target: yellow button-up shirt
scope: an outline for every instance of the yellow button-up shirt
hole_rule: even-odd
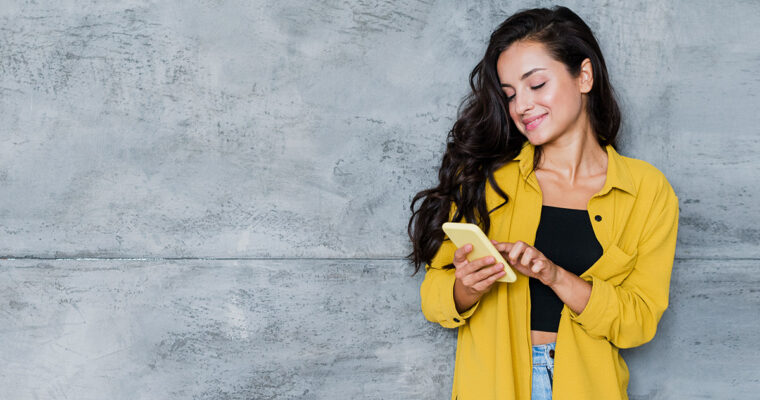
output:
[[[561,312],[554,363],[553,400],[591,400],[626,399],[629,371],[618,350],[642,345],[653,338],[659,321],[668,304],[670,280],[675,253],[679,211],[678,198],[663,173],[645,161],[619,155],[612,146],[607,145],[608,163],[605,185],[588,201],[587,208],[595,235],[604,250],[602,256],[580,277],[592,284],[591,296],[584,310],[578,315],[565,305]],[[454,269],[442,268],[452,262],[456,246],[446,237],[430,264],[425,265],[426,273],[420,289],[422,310],[426,319],[448,328],[458,328],[452,400],[528,400],[531,396],[532,361],[529,278],[519,273],[516,282],[496,283],[475,305],[461,314],[457,312],[453,297]],[[510,202],[491,213],[491,227],[488,237],[499,241],[514,242],[520,240],[533,246],[542,208],[542,192],[532,169],[534,146],[526,141],[517,157],[495,171],[495,180],[508,196]],[[502,203],[503,199],[486,183],[486,201],[489,211]],[[449,221],[456,210],[452,203]]]

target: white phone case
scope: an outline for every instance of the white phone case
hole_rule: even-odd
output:
[[[477,225],[469,223],[463,223],[447,222],[442,225],[442,228],[458,249],[468,243],[472,244],[473,248],[471,252],[467,254],[467,260],[472,261],[487,256],[493,256],[497,263],[503,263],[506,274],[496,281],[508,283],[516,281],[516,276],[510,265],[509,265],[483,232]]]

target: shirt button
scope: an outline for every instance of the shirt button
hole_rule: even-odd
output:
[[[460,322],[460,319],[456,318],[453,318],[453,321],[457,323]]]
[[[549,356],[552,358],[554,358],[555,353],[554,349],[550,349],[549,352]]]
[[[595,218],[596,221],[601,221],[602,219],[603,218],[599,215],[596,215]]]

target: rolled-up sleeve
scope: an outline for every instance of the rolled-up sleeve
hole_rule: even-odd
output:
[[[656,200],[635,254],[635,263],[631,272],[620,285],[615,285],[592,274],[582,277],[593,285],[588,303],[580,315],[568,308],[570,318],[581,326],[590,335],[607,339],[618,348],[627,348],[639,346],[651,340],[654,336],[660,319],[668,305],[671,273],[674,261],[679,217],[679,200],[668,183],[662,196]],[[616,257],[608,257],[609,262],[616,262]]]

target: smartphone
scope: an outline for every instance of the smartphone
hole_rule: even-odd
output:
[[[503,263],[506,274],[496,281],[508,283],[516,281],[516,276],[510,265],[504,259],[501,254],[493,245],[479,226],[469,223],[463,223],[447,222],[442,225],[442,229],[455,245],[458,249],[469,243],[472,244],[472,251],[467,254],[467,260],[472,261],[487,256],[491,256],[495,259],[495,263]]]

